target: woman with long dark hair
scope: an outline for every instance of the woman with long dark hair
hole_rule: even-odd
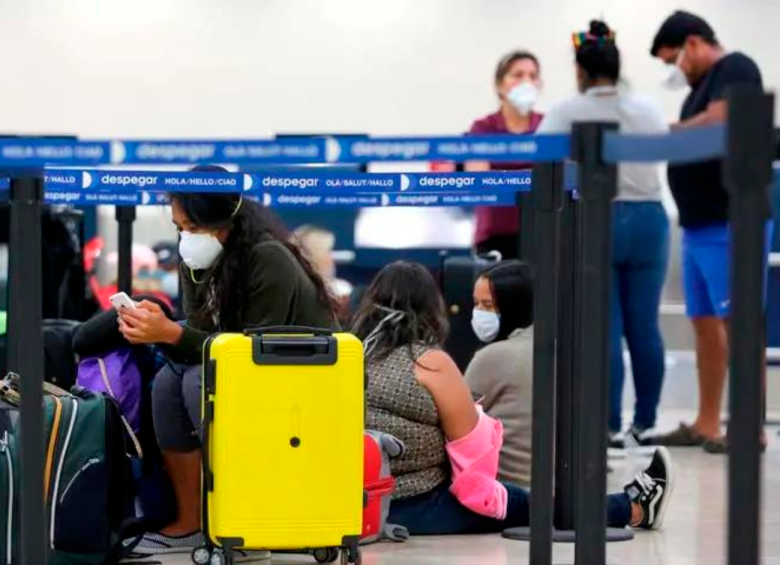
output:
[[[618,192],[613,208],[613,240],[611,325],[610,404],[609,428],[613,447],[621,447],[624,441],[621,435],[622,398],[624,379],[623,342],[625,338],[631,357],[636,400],[633,421],[625,437],[630,443],[645,442],[655,424],[665,370],[664,346],[659,325],[659,308],[669,255],[669,221],[662,202],[661,168],[656,164],[621,163],[618,167]],[[553,106],[542,121],[537,133],[569,133],[576,121],[603,121],[616,122],[623,133],[646,134],[668,132],[668,126],[657,106],[620,85],[621,59],[614,32],[603,21],[591,21],[588,31],[573,34],[576,63],[576,75],[580,94]]]
[[[466,380],[473,394],[477,396],[486,413],[502,422],[505,432],[499,463],[499,479],[530,488],[531,478],[531,454],[533,361],[533,311],[534,275],[531,265],[518,260],[508,260],[492,265],[480,274],[474,286],[474,304],[472,327],[476,335],[486,346],[476,353],[465,372]]]
[[[219,331],[241,332],[247,327],[290,325],[331,328],[335,326],[334,313],[335,304],[321,278],[290,239],[282,225],[262,206],[237,194],[180,193],[171,195],[173,221],[180,233],[180,277],[186,325],[170,320],[156,303],[144,301],[135,310],[122,308],[119,313],[120,331],[131,344],[161,344],[175,364],[167,365],[155,378],[152,401],[155,430],[175,491],[178,507],[178,519],[160,532],[146,535],[136,548],[136,552],[149,553],[184,552],[201,545],[200,522],[200,483],[201,461],[199,430],[201,425],[201,368],[204,342],[210,334]],[[224,169],[208,166],[198,171],[219,171]]]
[[[512,483],[498,483],[488,475],[491,459],[496,446],[496,435],[490,435],[487,448],[482,445],[484,425],[492,431],[498,430],[476,405],[463,376],[452,359],[441,347],[449,333],[443,299],[431,274],[420,264],[397,262],[384,268],[369,287],[354,320],[353,332],[364,341],[367,377],[367,428],[394,435],[406,444],[405,454],[391,461],[391,471],[397,483],[387,520],[407,527],[412,535],[432,535],[499,532],[508,527],[529,525],[529,494]],[[663,447],[657,451],[650,466],[620,493],[608,497],[608,521],[611,526],[653,529],[661,525],[673,485],[672,469],[668,453]],[[484,452],[475,457],[472,450]]]

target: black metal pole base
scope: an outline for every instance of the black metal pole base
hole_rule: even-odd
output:
[[[606,542],[624,542],[633,540],[635,536],[631,530],[619,528],[608,528],[606,534]],[[518,541],[530,541],[530,527],[515,527],[502,531],[502,538]],[[576,543],[576,532],[572,530],[559,530],[553,529],[552,534],[552,541],[555,543]]]

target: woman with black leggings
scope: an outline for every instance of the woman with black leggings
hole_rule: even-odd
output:
[[[147,534],[136,547],[135,552],[148,554],[186,552],[202,544],[200,504],[201,456],[200,448],[201,404],[201,368],[204,342],[210,334],[219,331],[241,332],[248,327],[290,325],[334,328],[334,304],[324,283],[285,232],[259,204],[235,194],[209,194],[190,193],[171,195],[173,221],[182,236],[179,247],[181,259],[180,276],[186,324],[171,321],[156,303],[144,301],[135,310],[123,309],[119,312],[120,331],[131,344],[161,344],[173,362],[156,375],[152,397],[155,430],[175,491],[178,507],[178,519],[159,532]]]

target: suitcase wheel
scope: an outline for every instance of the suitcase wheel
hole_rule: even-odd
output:
[[[205,546],[201,546],[194,549],[191,555],[192,561],[195,565],[210,565],[212,554],[211,549]]]
[[[321,548],[313,550],[313,555],[317,563],[323,564],[328,563],[332,563],[336,561],[339,557],[339,550],[335,548]]]
[[[226,556],[222,550],[217,549],[211,555],[209,565],[232,565],[232,556]]]
[[[341,550],[341,565],[362,565],[362,556],[359,548],[355,547],[354,548],[350,547],[350,548]]]

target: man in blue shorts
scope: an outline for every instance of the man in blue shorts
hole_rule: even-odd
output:
[[[678,208],[683,235],[682,250],[683,276],[687,313],[695,329],[699,387],[699,410],[697,420],[691,425],[681,424],[677,430],[653,439],[656,444],[679,446],[703,446],[708,452],[721,453],[728,449],[720,427],[721,406],[728,365],[728,344],[727,325],[730,303],[730,232],[728,224],[729,197],[721,178],[720,161],[703,162],[669,167],[669,183]],[[761,73],[753,60],[739,52],[727,53],[718,41],[713,30],[705,20],[690,13],[678,11],[665,20],[654,40],[650,54],[668,64],[670,72],[667,82],[670,87],[690,87],[690,91],[683,105],[679,123],[672,127],[681,128],[724,123],[726,114],[725,93],[728,87],[737,84],[762,85]],[[772,227],[768,218],[755,218],[767,222],[766,251],[768,255]]]

